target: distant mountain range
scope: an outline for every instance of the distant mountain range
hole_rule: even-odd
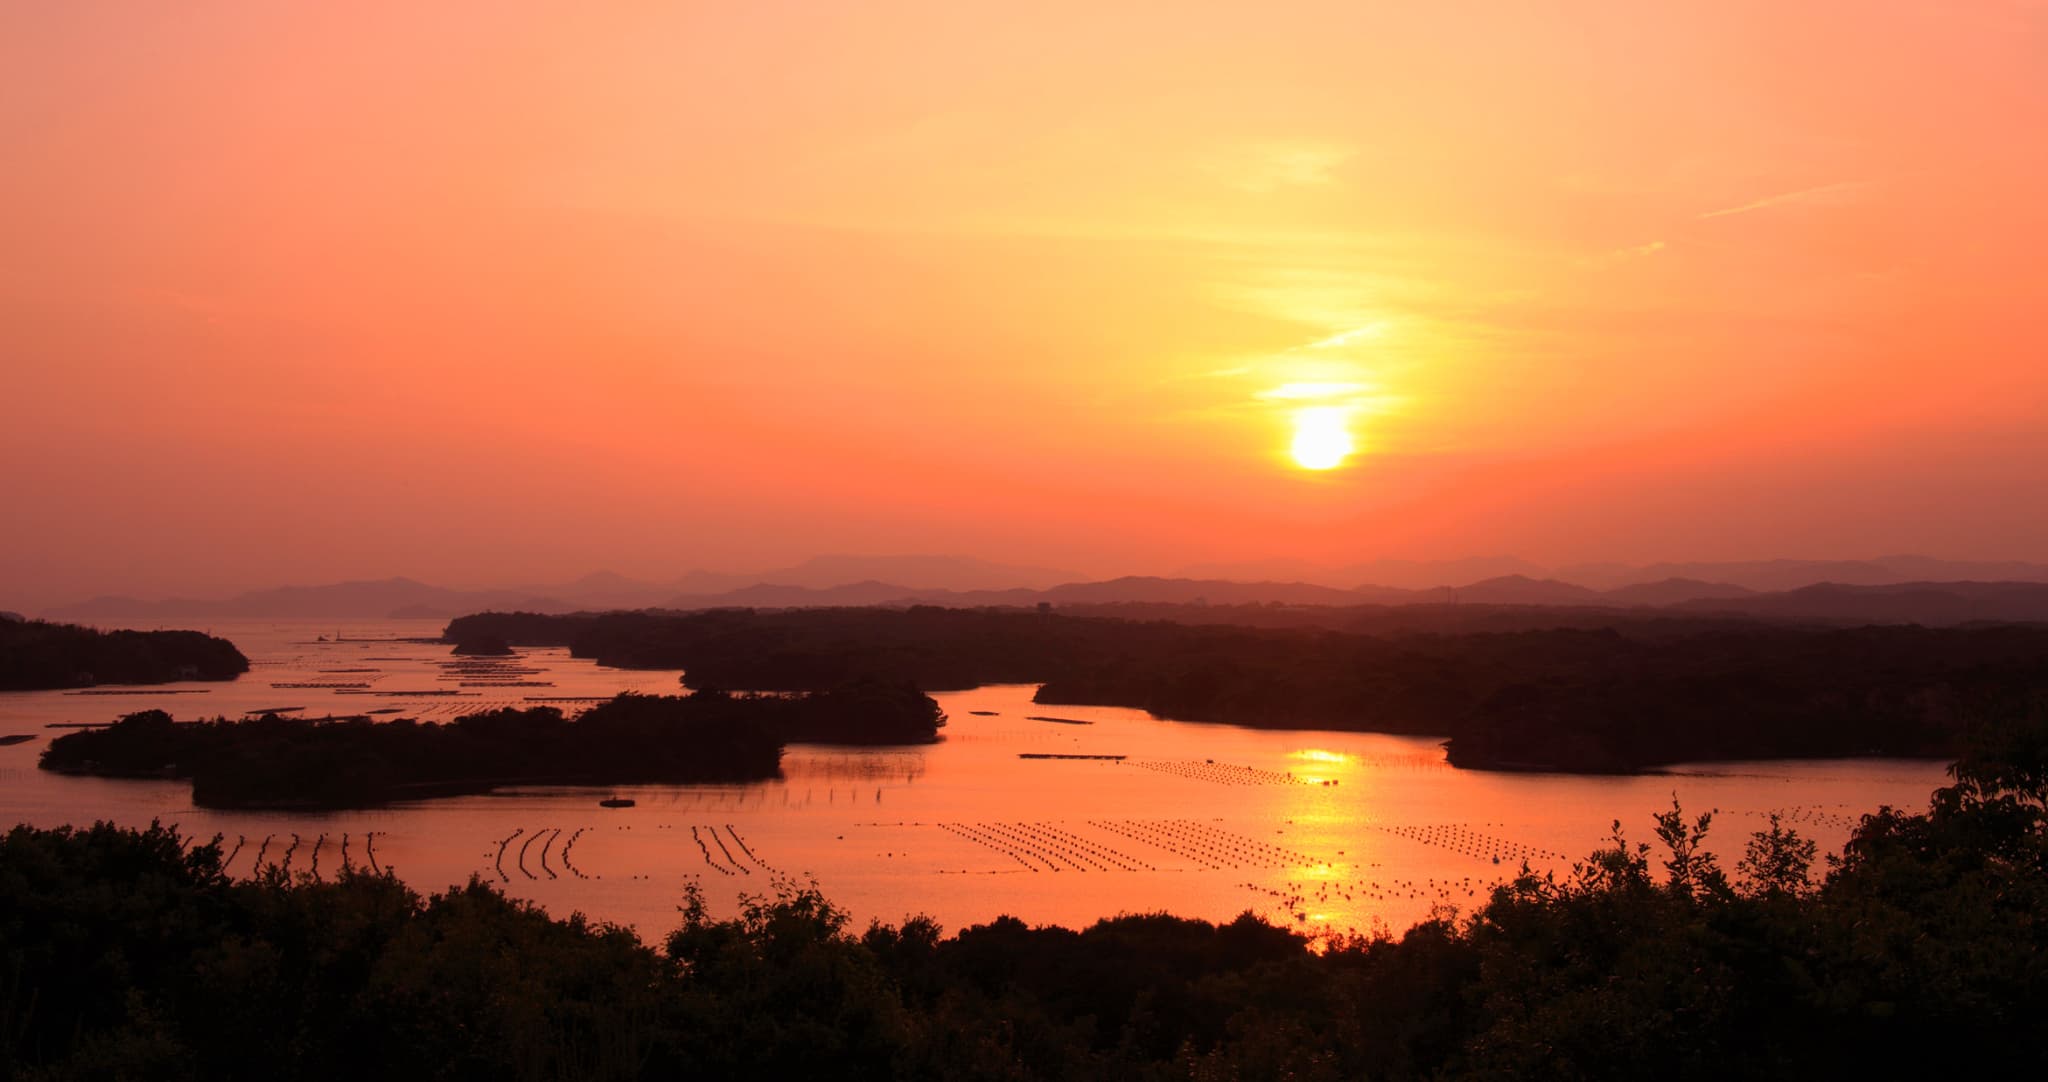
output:
[[[1916,582],[2048,582],[2048,564],[2014,561],[1955,561],[1902,554],[1866,560],[1784,560],[1632,564],[1590,563],[1548,568],[1511,556],[1481,557],[1439,561],[1381,560],[1330,567],[1289,560],[1189,566],[1177,572],[1178,577],[1300,582],[1348,589],[1367,584],[1413,590],[1513,576],[1553,580],[1603,592],[1637,585],[1659,585],[1674,579],[1737,586],[1756,592],[1785,591],[1819,583],[1854,585],[1891,585]]]
[[[906,590],[969,591],[1046,588],[1081,578],[1077,573],[945,555],[858,556],[828,554],[788,567],[747,574],[695,571],[666,582],[638,580],[611,572],[596,572],[569,582],[482,589],[447,588],[402,578],[254,590],[230,598],[146,600],[109,595],[45,610],[43,616],[63,620],[146,619],[447,617],[487,609],[520,609],[545,612],[665,606],[679,599],[733,595],[739,599],[721,603],[772,605],[776,600],[745,601],[745,592],[767,586],[802,591],[847,591],[846,598],[865,597],[859,585],[892,581],[880,601],[903,596]],[[832,599],[825,604],[866,604],[874,601]]]
[[[230,599],[145,601],[107,596],[45,612],[51,619],[138,624],[234,618],[330,619],[445,618],[486,610],[547,612],[633,608],[797,607],[930,604],[955,606],[1114,605],[1300,606],[1447,605],[1657,609],[1690,615],[1713,613],[1803,622],[1959,624],[1974,621],[2048,621],[2048,567],[2025,564],[1975,565],[1901,557],[1898,566],[1941,571],[1958,567],[2035,574],[2037,580],[1808,581],[1786,589],[1759,589],[1722,579],[1684,575],[1604,587],[1515,573],[1420,589],[1371,584],[1345,588],[1310,582],[1131,576],[1099,581],[1058,581],[1058,571],[1016,568],[953,557],[827,557],[752,577],[696,572],[664,585],[601,572],[564,584],[485,590],[454,590],[403,578],[254,591]],[[1876,560],[1845,563],[1773,561],[1753,564],[1656,565],[1697,571],[1708,577],[1730,569],[1751,580],[1790,581],[1798,569],[1851,570],[1865,579],[1887,574]],[[833,579],[880,569],[924,581],[894,581],[872,575],[848,581]],[[1486,562],[1461,561],[1445,566],[1470,567]]]

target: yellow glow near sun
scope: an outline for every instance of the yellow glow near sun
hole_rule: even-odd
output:
[[[1350,409],[1338,406],[1315,406],[1296,410],[1293,415],[1294,429],[1291,452],[1296,463],[1304,469],[1321,471],[1337,468],[1355,451],[1355,443],[1348,427]]]

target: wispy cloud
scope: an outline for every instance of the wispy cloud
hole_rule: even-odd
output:
[[[1710,211],[1701,214],[1698,218],[1707,219],[1736,215],[1790,204],[1809,203],[1825,203],[1837,201],[1843,196],[1867,185],[1868,181],[1846,181],[1769,196],[1739,205]]]

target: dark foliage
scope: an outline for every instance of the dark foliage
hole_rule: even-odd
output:
[[[229,680],[249,670],[248,660],[229,641],[194,631],[100,631],[92,628],[38,621],[0,621],[0,690],[27,690],[88,686],[96,684],[146,684],[188,680]]]
[[[883,743],[930,742],[944,720],[934,701],[913,687],[868,683],[797,696],[735,696],[708,690],[681,697],[624,694],[569,719],[554,707],[496,710],[442,724],[408,719],[318,721],[269,715],[257,720],[177,723],[160,710],[133,714],[104,729],[81,730],[53,740],[40,761],[44,769],[113,776],[189,777],[195,804],[212,807],[357,807],[413,798],[476,792],[514,783],[603,785],[758,780],[779,775],[782,744],[789,740]]]
[[[787,884],[723,920],[686,892],[680,925],[657,951],[621,929],[553,918],[477,883],[424,899],[391,879],[344,872],[337,882],[227,879],[217,844],[190,846],[169,829],[15,830],[0,840],[0,1077],[254,1079],[469,1078],[1414,1078],[2039,1077],[2048,1066],[2048,754],[2039,721],[1987,736],[1924,815],[1887,810],[1867,819],[1821,882],[1811,878],[1811,846],[1777,824],[1755,836],[1733,877],[1700,846],[1712,821],[1673,809],[1652,819],[1665,856],[1616,836],[1563,879],[1522,874],[1466,919],[1447,914],[1392,937],[1313,942],[1247,915],[1222,925],[1161,915],[1120,916],[1078,931],[1002,919],[945,937],[923,917],[855,932],[816,890]]]
[[[1959,754],[1974,722],[2048,681],[2048,627],[1809,629],[1765,623],[1646,624],[1624,630],[1573,628],[1445,634],[1353,634],[1313,628],[1261,628],[1079,618],[1049,612],[910,608],[577,615],[479,614],[451,622],[451,639],[491,634],[522,644],[568,644],[575,654],[622,667],[681,667],[691,685],[798,690],[831,687],[861,673],[948,690],[990,683],[1040,682],[1039,702],[1129,706],[1173,718],[1247,725],[1447,735],[1453,764],[1474,767],[1619,771],[1692,760],[1866,755],[1949,757]]]
[[[473,638],[462,640],[451,650],[452,654],[460,656],[506,656],[514,653],[513,649],[503,638],[493,635],[480,635]]]

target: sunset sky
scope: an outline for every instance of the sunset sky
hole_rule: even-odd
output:
[[[1853,557],[1905,551],[1969,558],[2048,558],[2048,3],[1990,3],[1081,3],[71,3],[0,6],[0,496],[0,604],[117,592],[157,595],[399,574],[456,585],[773,566],[822,552],[953,552],[1109,574],[1272,556],[1336,562],[1512,553],[1539,561]]]

